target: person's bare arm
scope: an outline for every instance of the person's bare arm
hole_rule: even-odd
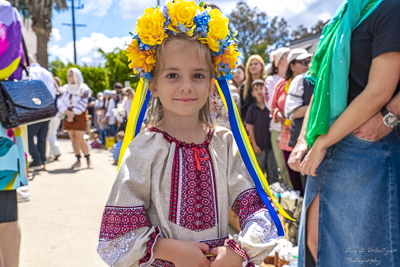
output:
[[[309,148],[306,141],[306,130],[309,117],[310,110],[312,101],[313,101],[313,96],[312,96],[310,101],[310,105],[308,105],[305,113],[303,122],[302,126],[296,145],[291,153],[289,158],[288,160],[288,164],[291,169],[295,171],[300,171],[300,165],[302,160],[305,155],[309,150]]]
[[[384,125],[383,121],[383,117],[381,112],[379,112],[369,120],[354,131],[353,133],[360,137],[364,139],[371,140],[378,140],[384,137],[390,133],[393,129]],[[386,105],[386,109],[390,112],[394,114],[400,119],[400,93],[397,93],[390,102]]]
[[[397,93],[393,98],[386,106],[387,110],[392,113],[396,115],[396,116],[400,118],[400,93]]]
[[[330,127],[327,134],[319,136],[301,164],[301,172],[315,176],[317,175],[316,170],[322,161],[326,153],[326,149],[339,141],[347,135],[363,124],[381,110],[391,99],[400,80],[400,52],[391,52],[380,55],[372,60],[369,76],[368,83],[363,92],[356,97],[339,117]]]
[[[301,106],[297,108],[294,112],[292,117],[293,119],[297,118],[301,118],[304,117],[308,107],[308,105],[303,105],[305,106]]]

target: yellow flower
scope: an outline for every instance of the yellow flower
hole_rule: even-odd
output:
[[[228,70],[232,70],[236,68],[237,60],[238,62],[237,58],[240,54],[237,52],[237,48],[236,44],[232,44],[230,45],[224,49],[224,53],[220,55],[216,56],[213,57],[214,67],[215,65],[215,70],[219,77],[220,77],[222,73],[225,77],[226,75],[225,71],[219,71],[220,65],[220,63],[223,63],[224,65],[228,65]]]
[[[209,35],[205,38],[199,38],[199,39],[202,43],[207,44],[210,49],[215,52],[219,52],[220,48],[219,47],[219,41],[213,38]]]
[[[202,11],[203,9],[196,5],[194,1],[176,0],[174,4],[170,2],[167,5],[169,9],[168,13],[170,14],[171,23],[168,28],[175,32],[181,32],[179,28],[179,24],[184,25],[187,27],[186,33],[191,37],[195,28],[195,24],[193,19],[196,15],[196,10]]]
[[[221,40],[225,40],[225,39],[229,33],[228,25],[229,23],[229,19],[222,14],[218,9],[213,9],[209,11],[210,19],[209,23],[208,21],[209,31],[206,38],[199,38],[199,40],[203,43],[207,44],[211,50],[215,52],[219,52],[220,48],[219,47],[219,41]]]
[[[225,16],[217,9],[213,9],[209,11],[210,19],[209,24],[208,22],[209,29],[208,36],[210,36],[215,39],[220,39],[224,40],[227,36],[229,32],[228,26],[229,22],[229,19]]]
[[[130,44],[126,50],[128,53],[127,55],[129,63],[129,68],[133,69],[137,68],[141,68],[145,72],[151,72],[156,63],[156,58],[155,51],[153,50],[144,51],[140,51],[138,41],[137,39],[133,39],[131,45]],[[135,69],[133,73],[136,73]]]
[[[164,39],[168,37],[165,33],[164,26],[165,18],[158,6],[156,9],[150,8],[145,9],[145,13],[138,19],[136,32],[137,32],[140,39],[143,43],[148,45],[153,46],[157,44],[161,44]]]

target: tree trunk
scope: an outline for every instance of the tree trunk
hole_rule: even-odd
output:
[[[47,45],[50,37],[51,29],[46,28],[42,28],[38,26],[34,26],[32,27],[37,37],[37,51],[36,58],[38,63],[43,67],[47,69],[48,69],[48,49]]]
[[[47,69],[48,67],[48,47],[47,47],[51,32],[52,28],[51,22],[52,12],[52,1],[48,1],[48,3],[43,3],[45,4],[42,8],[38,9],[31,8],[30,13],[32,20],[32,28],[35,33],[37,37],[37,55],[36,53],[37,62],[43,67]]]

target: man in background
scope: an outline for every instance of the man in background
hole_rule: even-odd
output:
[[[29,153],[33,160],[30,164],[29,167],[35,170],[45,170],[46,152],[46,139],[48,131],[49,125],[49,121],[44,121],[29,125],[28,126],[28,139]],[[52,73],[47,70],[40,65],[31,54],[29,57],[31,64],[29,67],[29,75],[32,79],[37,80],[41,80],[46,86],[55,100],[57,90],[54,84],[54,79]],[[37,138],[37,143],[34,142],[35,135]]]

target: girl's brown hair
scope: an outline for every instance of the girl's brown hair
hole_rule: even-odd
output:
[[[178,34],[175,36],[173,35],[165,39],[156,49],[156,64],[151,74],[153,78],[149,81],[156,84],[157,78],[162,71],[164,66],[164,61],[163,56],[166,52],[166,45],[172,41],[177,40],[181,43],[179,45],[175,45],[174,49],[183,49],[191,45],[195,46],[199,58],[204,60],[210,73],[211,79],[214,75],[214,68],[211,51],[208,46],[202,43],[198,40],[199,36],[195,35],[191,37],[185,34]],[[164,115],[163,110],[162,104],[158,98],[152,95],[149,101],[148,110],[147,110],[149,117],[147,124],[148,125],[154,126],[162,120]],[[200,109],[199,114],[199,119],[201,123],[207,126],[210,126],[214,124],[211,115],[211,102],[210,97],[212,94],[210,93],[208,98],[204,106]]]
[[[267,76],[267,74],[265,70],[265,63],[263,59],[260,55],[253,55],[249,57],[246,64],[246,69],[245,74],[246,80],[243,93],[243,99],[246,100],[247,98],[247,96],[251,87],[251,83],[253,82],[253,79],[251,75],[249,70],[250,62],[254,59],[258,61],[262,66],[262,68],[259,75],[260,76],[255,79],[261,79],[265,80]]]

